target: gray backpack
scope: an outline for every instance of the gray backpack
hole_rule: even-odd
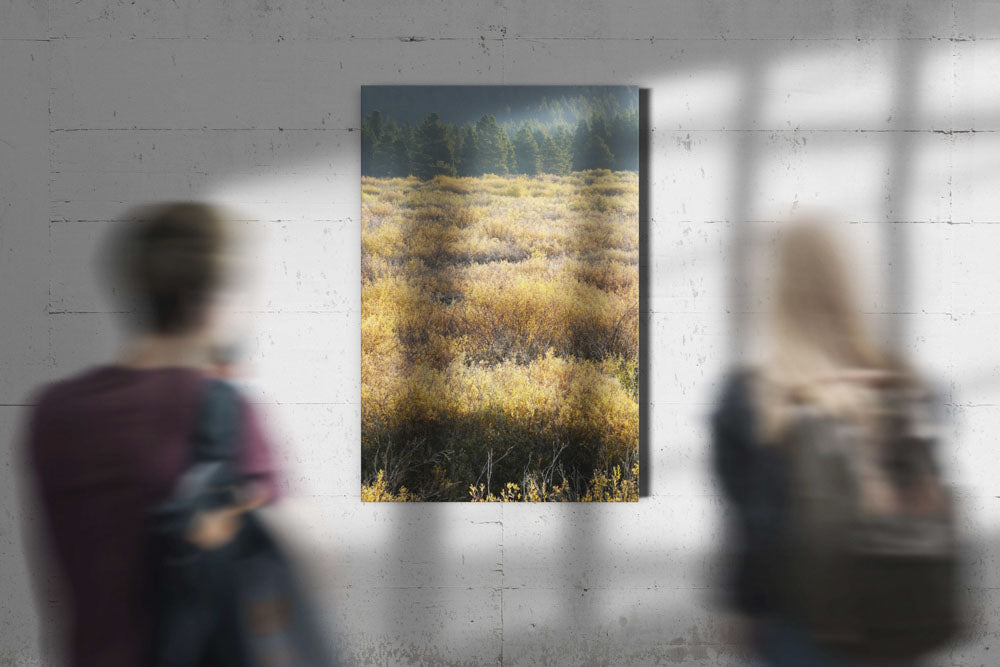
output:
[[[957,546],[953,500],[933,458],[937,429],[926,396],[910,388],[879,388],[874,393],[882,397],[866,425],[824,415],[812,407],[798,406],[783,445],[788,460],[789,492],[784,589],[785,606],[791,618],[801,623],[816,642],[839,654],[865,660],[906,660],[921,656],[951,641],[959,629]]]

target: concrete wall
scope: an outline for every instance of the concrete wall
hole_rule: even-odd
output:
[[[1000,423],[1000,270],[996,266],[1000,235],[1000,4],[992,2],[631,0],[461,2],[161,0],[0,0],[0,437],[9,444],[25,414],[29,388],[115,353],[114,323],[92,271],[93,252],[112,221],[128,204],[175,197],[238,203],[265,240],[257,253],[263,288],[252,349],[260,400],[280,441],[290,483],[311,509],[299,518],[329,611],[328,621],[348,655],[358,664],[734,664],[711,598],[723,509],[707,469],[705,416],[733,348],[730,268],[743,257],[740,220],[765,220],[801,207],[828,206],[844,215],[863,264],[875,267],[868,306],[943,383],[955,427],[945,457],[963,487],[977,610],[971,639],[944,657],[948,665],[992,665],[1000,648],[1000,461],[995,452]],[[646,236],[648,344],[648,453],[642,470],[649,493],[637,506],[361,505],[359,496],[359,85],[378,83],[629,83],[650,89],[650,219]],[[37,664],[42,656],[21,538],[9,448],[4,450],[0,521],[0,664]],[[55,592],[40,607],[43,619],[60,608]]]

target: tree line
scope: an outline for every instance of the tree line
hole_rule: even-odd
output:
[[[563,124],[543,125],[526,121],[517,127],[500,125],[493,114],[484,114],[477,122],[454,125],[443,122],[437,113],[428,114],[419,125],[399,124],[376,109],[362,119],[362,175],[381,177],[402,177],[414,175],[422,179],[430,179],[437,175],[466,176],[521,174],[564,174],[574,171],[599,168],[636,171],[638,167],[638,113],[632,109],[611,115],[595,114],[579,120],[575,126]]]

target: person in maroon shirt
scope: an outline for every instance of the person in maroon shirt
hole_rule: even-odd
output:
[[[231,242],[223,216],[213,208],[202,204],[172,204],[146,208],[120,231],[114,247],[115,269],[125,285],[130,307],[140,322],[121,358],[38,390],[27,425],[24,455],[42,511],[45,535],[68,595],[67,657],[69,665],[92,667],[148,665],[154,619],[148,584],[149,552],[149,510],[168,497],[191,459],[191,435],[206,382],[219,371],[210,354],[217,337],[217,297],[228,279]],[[276,475],[269,446],[253,407],[242,398],[244,420],[236,464],[247,481],[246,505],[200,515],[188,537],[204,549],[222,546],[235,534],[241,511],[277,497]]]

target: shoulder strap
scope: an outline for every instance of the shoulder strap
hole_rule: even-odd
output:
[[[212,378],[205,382],[190,440],[190,461],[187,469],[178,481],[170,500],[170,507],[184,507],[191,503],[206,503],[218,506],[229,502],[233,487],[238,483],[238,476],[236,467],[242,408],[238,392],[231,384],[223,380]]]
[[[231,504],[238,478],[236,467],[242,406],[238,392],[231,384],[219,379],[210,379],[204,383],[190,440],[189,463],[168,498],[154,509],[156,531],[164,535],[178,534],[185,529],[191,513],[201,508],[217,507]]]
[[[242,408],[238,392],[232,384],[220,379],[212,378],[207,381],[202,395],[191,443],[192,463],[211,462],[235,462],[239,440]]]

